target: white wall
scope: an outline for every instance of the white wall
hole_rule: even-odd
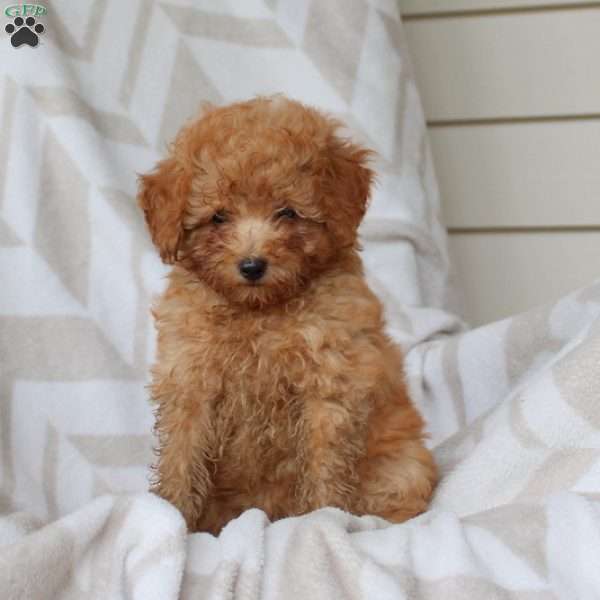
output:
[[[600,2],[520,0],[400,0],[406,31],[423,100],[450,237],[450,248],[466,292],[467,318],[476,325],[552,300],[600,276]]]

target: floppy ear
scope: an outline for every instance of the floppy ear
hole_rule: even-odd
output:
[[[177,162],[173,156],[159,162],[153,172],[139,177],[138,203],[143,210],[145,217],[153,242],[158,249],[162,260],[169,265],[175,262],[179,245],[183,234],[182,220],[190,189],[190,177]]]
[[[374,152],[336,135],[331,135],[327,144],[325,162],[326,166],[321,175],[321,190],[328,208],[329,216],[328,220],[335,234],[343,244],[353,243],[357,229],[366,211],[375,174],[368,164]]]

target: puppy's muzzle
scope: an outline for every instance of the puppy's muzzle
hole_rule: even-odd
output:
[[[256,281],[262,278],[267,268],[267,261],[261,258],[256,258],[248,257],[239,262],[239,270],[244,278],[250,281]]]

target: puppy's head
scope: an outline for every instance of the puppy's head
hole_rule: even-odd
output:
[[[154,242],[165,262],[180,264],[230,301],[256,307],[283,301],[292,297],[313,278],[334,266],[345,251],[355,247],[357,229],[366,209],[373,173],[366,164],[371,152],[337,135],[340,123],[303,104],[279,97],[261,98],[220,108],[207,107],[202,117],[182,129],[171,148],[169,157],[160,162],[152,173],[141,176],[138,197]]]

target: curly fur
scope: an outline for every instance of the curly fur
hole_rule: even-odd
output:
[[[173,265],[167,290],[153,308],[158,334],[158,355],[153,371],[152,397],[156,405],[156,428],[159,444],[153,489],[181,510],[191,531],[219,532],[223,525],[249,507],[260,507],[273,519],[300,514],[329,504],[359,514],[376,514],[392,521],[403,521],[425,510],[437,476],[431,455],[423,444],[423,422],[407,396],[400,352],[385,335],[381,304],[365,284],[357,243],[357,229],[367,205],[373,174],[367,163],[370,152],[339,136],[339,123],[313,109],[282,97],[256,99],[220,108],[205,107],[202,115],[181,130],[167,156],[152,173],[140,177],[139,200],[154,242],[164,261]],[[252,283],[241,277],[237,264],[246,257],[261,257],[269,262],[264,277]],[[296,218],[278,212],[285,207],[295,209]],[[216,212],[223,222],[212,222]]]

